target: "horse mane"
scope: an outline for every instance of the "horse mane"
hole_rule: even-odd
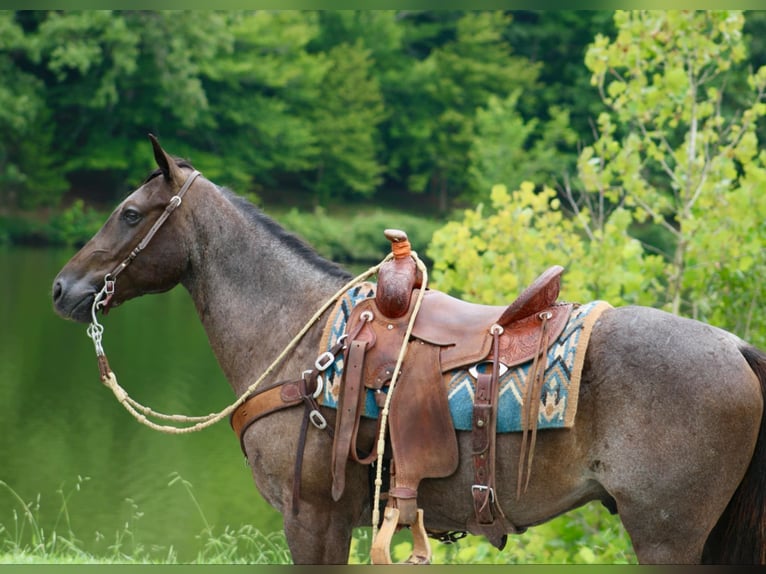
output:
[[[294,234],[288,231],[273,219],[267,215],[249,201],[226,188],[212,182],[227,200],[256,225],[268,231],[273,237],[286,246],[293,252],[297,254],[310,265],[317,267],[334,277],[348,279],[352,276],[339,265],[323,257],[303,240]],[[190,162],[182,158],[172,157],[177,165],[182,168],[195,169]],[[147,176],[143,183],[146,183],[162,174],[161,170],[157,168]]]
[[[225,198],[251,221],[260,228],[265,230],[277,240],[299,256],[310,265],[317,267],[334,277],[348,280],[352,275],[337,264],[325,258],[298,236],[288,231],[281,225],[250,202],[225,187],[217,186],[219,190]]]

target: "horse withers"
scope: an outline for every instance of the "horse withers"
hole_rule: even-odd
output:
[[[766,563],[766,454],[763,422],[766,356],[736,336],[702,323],[645,307],[623,307],[606,310],[594,325],[583,366],[576,421],[572,428],[539,432],[529,488],[516,500],[517,463],[522,445],[518,432],[496,435],[497,502],[510,522],[520,529],[539,524],[594,499],[619,513],[641,563]],[[171,157],[152,139],[157,169],[115,209],[99,232],[65,265],[52,284],[55,309],[62,317],[88,323],[95,298],[111,280],[106,308],[112,308],[146,293],[161,293],[180,283],[190,294],[220,366],[237,396],[241,396],[319,306],[351,278],[342,268],[323,258],[248,202],[197,174],[190,163]],[[349,462],[341,499],[333,501],[331,464],[333,439],[311,426],[306,434],[300,481],[300,511],[293,513],[295,468],[303,409],[278,410],[250,425],[241,439],[256,485],[263,497],[283,514],[286,537],[295,563],[345,563],[348,557],[353,528],[370,524],[372,507],[367,466]],[[449,477],[423,480],[417,491],[427,530],[464,531],[474,512],[471,490],[474,481],[470,433],[457,431],[459,465]],[[295,378],[315,362],[325,321],[319,321],[273,373],[273,381]],[[371,445],[375,437],[375,420],[362,419],[358,439]],[[320,406],[322,416],[333,426],[336,411]]]

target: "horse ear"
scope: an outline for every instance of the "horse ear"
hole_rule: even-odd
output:
[[[166,181],[170,182],[174,182],[180,187],[183,183],[184,177],[173,158],[167,154],[160,144],[158,140],[153,134],[149,133],[148,136],[152,143],[156,163],[160,169]]]

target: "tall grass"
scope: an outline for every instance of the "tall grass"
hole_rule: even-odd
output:
[[[122,528],[116,531],[106,554],[95,555],[86,549],[73,531],[69,511],[69,500],[90,478],[78,476],[75,485],[66,493],[62,487],[57,490],[60,507],[50,532],[45,530],[41,521],[41,495],[28,502],[10,485],[0,480],[0,492],[10,496],[14,503],[10,522],[0,522],[0,564],[46,563],[155,564],[179,564],[178,556],[172,546],[152,545],[150,549],[136,537],[137,525],[143,514],[133,499],[126,499],[131,513]],[[291,559],[283,532],[264,533],[247,524],[235,529],[227,526],[218,532],[208,521],[190,483],[174,472],[169,478],[168,487],[179,486],[183,488],[202,519],[205,529],[198,535],[199,547],[197,555],[190,563],[209,564],[289,564]]]
[[[530,530],[523,534],[510,536],[506,547],[501,553],[482,538],[470,536],[449,545],[431,541],[435,563],[446,564],[628,564],[637,563],[629,538],[616,517],[611,516],[595,502]],[[74,486],[66,492],[62,486],[56,491],[61,504],[51,530],[46,532],[40,522],[41,496],[27,502],[6,482],[0,480],[0,493],[10,497],[14,503],[11,521],[0,524],[0,564],[38,563],[163,564],[180,564],[174,548],[153,545],[149,548],[138,540],[136,530],[143,513],[132,499],[126,499],[131,513],[122,528],[115,533],[106,553],[97,555],[88,551],[73,531],[69,510],[69,501],[91,479],[78,476]],[[233,528],[227,525],[219,531],[209,522],[194,492],[192,484],[174,472],[169,478],[168,487],[184,489],[205,526],[198,536],[199,549],[191,564],[290,564],[291,559],[283,532],[264,533],[249,525]],[[369,564],[370,528],[362,528],[355,532],[349,559],[352,564]],[[398,561],[406,559],[411,549],[411,538],[408,531],[395,535],[391,556]]]

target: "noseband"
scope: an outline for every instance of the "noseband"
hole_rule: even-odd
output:
[[[116,280],[119,275],[146,247],[157,232],[176,208],[181,205],[184,196],[195,180],[201,173],[195,169],[187,178],[177,194],[172,197],[163,212],[144,237],[125,259],[110,272],[105,275],[103,288],[96,296],[93,306],[93,316],[99,308],[103,308],[102,311],[105,315],[108,311],[111,300],[115,292],[115,286]]]

